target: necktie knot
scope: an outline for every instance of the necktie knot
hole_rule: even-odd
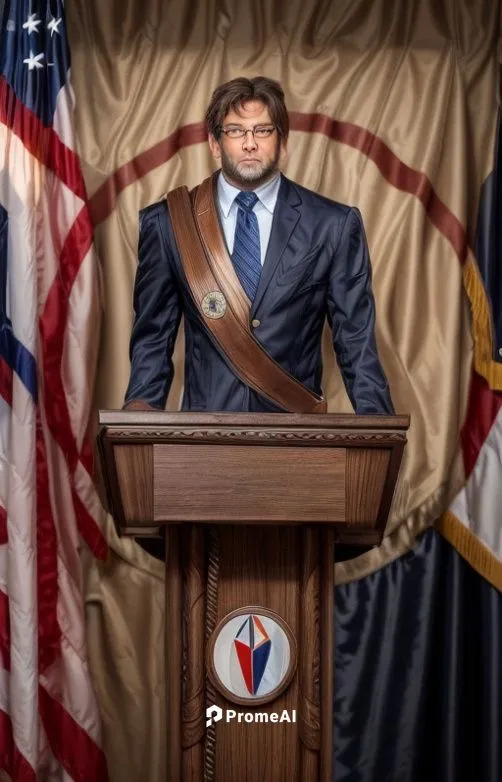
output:
[[[240,207],[246,211],[252,211],[254,207],[258,200],[258,196],[254,192],[250,191],[240,191],[236,197],[235,200],[239,207]]]

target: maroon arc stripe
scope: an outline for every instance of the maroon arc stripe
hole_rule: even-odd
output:
[[[37,558],[37,583],[38,651],[38,666],[41,674],[59,657],[60,645],[62,635],[57,614],[58,592],[59,591],[57,554],[58,542],[49,493],[49,474],[46,449],[40,416],[40,412],[37,407],[36,434],[36,506],[37,528],[36,542]]]
[[[87,209],[83,207],[70,229],[60,255],[58,272],[49,291],[39,323],[42,348],[44,382],[46,391],[45,406],[48,424],[52,434],[64,452],[71,474],[74,474],[79,456],[77,446],[72,432],[68,407],[61,373],[64,339],[68,314],[70,293],[82,262],[92,243],[92,230],[88,217]]]
[[[43,686],[39,686],[39,710],[44,728],[53,754],[61,765],[71,777],[74,782],[108,782],[108,773],[105,755],[89,735],[71,716],[58,701],[47,692]]]
[[[42,348],[42,359],[45,393],[44,400],[47,423],[53,437],[65,455],[72,481],[80,456],[72,430],[69,410],[62,378],[63,345],[67,321],[70,292],[86,255],[91,246],[93,231],[87,206],[84,205],[69,231],[59,258],[59,271],[49,291],[39,323]],[[96,522],[90,515],[82,510],[80,500],[75,506],[76,517],[79,523],[79,530],[87,544],[96,554],[100,551],[100,557],[106,558],[107,547],[106,542]],[[87,454],[90,445],[85,444],[84,449]],[[74,502],[77,496],[73,491]],[[85,470],[87,465],[83,463]]]
[[[70,291],[79,269],[92,240],[92,226],[86,204],[71,229],[63,250],[61,262],[61,276],[58,275],[48,297],[41,319],[41,333],[53,337],[50,349],[43,352],[47,363],[46,382],[55,383],[45,387],[51,389],[51,393],[45,396],[50,408],[46,411],[49,428],[65,454],[71,459],[71,473],[73,474],[79,457],[69,421],[67,406],[61,395],[62,386],[61,373],[63,335]],[[64,144],[52,128],[45,127],[38,117],[19,100],[4,77],[0,76],[0,121],[20,138],[26,148],[41,164],[50,169],[77,196],[86,202],[87,196],[78,156]],[[12,405],[12,399],[8,384],[1,370],[0,394]],[[53,348],[59,338],[59,351]],[[93,529],[91,538],[96,539],[96,533]]]
[[[12,406],[12,384],[13,380],[11,367],[7,363],[4,358],[0,355],[0,394],[5,401],[10,406]]]
[[[75,490],[72,490],[73,502],[78,531],[85,542],[96,558],[104,561],[107,557],[108,547],[106,540],[103,535],[100,528],[93,517],[82,502]]]
[[[36,782],[36,775],[34,770],[15,745],[11,719],[3,710],[0,710],[0,769],[5,769],[13,782]]]
[[[467,254],[468,244],[466,231],[458,219],[437,195],[429,178],[424,174],[408,166],[377,136],[364,128],[351,123],[339,121],[322,114],[312,113],[290,112],[290,129],[308,133],[318,133],[359,150],[375,163],[384,178],[396,189],[409,193],[420,200],[430,220],[451,244],[460,262],[464,263]],[[169,160],[182,148],[205,141],[207,136],[204,122],[199,122],[180,127],[163,140],[120,167],[105,181],[89,200],[89,207],[94,226],[104,221],[115,209],[119,195],[126,188]]]
[[[10,672],[10,624],[9,603],[9,599],[7,594],[0,589],[0,667]]]
[[[75,152],[65,145],[53,129],[44,125],[36,115],[21,102],[3,76],[0,76],[0,121],[18,137],[29,152],[43,165],[53,171],[58,178],[67,185],[69,189],[85,202],[87,198],[86,189],[80,166],[79,159]]]
[[[497,393],[490,388],[485,378],[473,370],[472,374],[467,413],[461,432],[461,439],[466,477],[470,475],[474,467],[480,451],[499,412],[502,407],[502,393]]]
[[[88,201],[91,218],[95,226],[106,219],[112,212],[116,206],[119,195],[125,188],[144,177],[151,171],[170,160],[179,150],[195,144],[204,142],[207,137],[204,122],[187,124],[177,129],[167,137],[120,167],[105,181]]]
[[[43,673],[60,657],[60,647],[62,635],[57,614],[58,595],[57,536],[50,500],[47,455],[39,411],[37,411],[36,444],[37,537],[37,585],[38,607],[38,661],[39,673]],[[58,702],[51,697],[43,687],[39,684],[39,712],[53,755],[71,776],[74,782],[85,782],[90,779],[96,782],[107,782],[108,778],[106,762],[103,752],[93,741],[88,734]]]
[[[0,545],[8,543],[7,513],[4,507],[0,506]]]
[[[419,199],[432,223],[450,242],[459,260],[463,264],[467,256],[468,242],[466,232],[462,224],[438,196],[429,178],[423,173],[410,167],[402,161],[398,157],[379,137],[362,127],[352,123],[339,121],[319,113],[307,114],[293,111],[290,115],[291,129],[311,133],[320,133],[331,139],[357,149],[375,163],[384,178],[396,189],[410,194]]]

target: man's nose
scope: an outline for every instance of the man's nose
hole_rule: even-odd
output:
[[[247,150],[251,150],[256,148],[257,146],[254,136],[253,132],[251,130],[247,130],[243,140],[243,148]]]

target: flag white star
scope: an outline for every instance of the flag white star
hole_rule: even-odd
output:
[[[23,63],[28,65],[29,70],[31,71],[34,69],[43,69],[43,63],[41,62],[44,58],[44,53],[39,53],[38,55],[34,55],[30,49],[29,58],[23,60]]]
[[[48,29],[51,33],[51,37],[52,39],[54,33],[58,33],[60,36],[59,26],[62,22],[62,18],[57,19],[53,17],[49,23],[48,25]]]
[[[23,29],[27,30],[29,36],[33,32],[39,33],[38,27],[42,22],[42,20],[37,18],[37,14],[29,14],[27,21],[23,25]]]

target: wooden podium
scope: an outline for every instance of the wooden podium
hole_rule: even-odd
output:
[[[409,416],[300,415],[294,414],[226,414],[101,411],[98,444],[109,509],[121,535],[157,535],[165,528],[166,564],[165,642],[166,646],[167,781],[176,782],[333,782],[334,561],[336,541],[375,545],[381,541],[406,441]]]

